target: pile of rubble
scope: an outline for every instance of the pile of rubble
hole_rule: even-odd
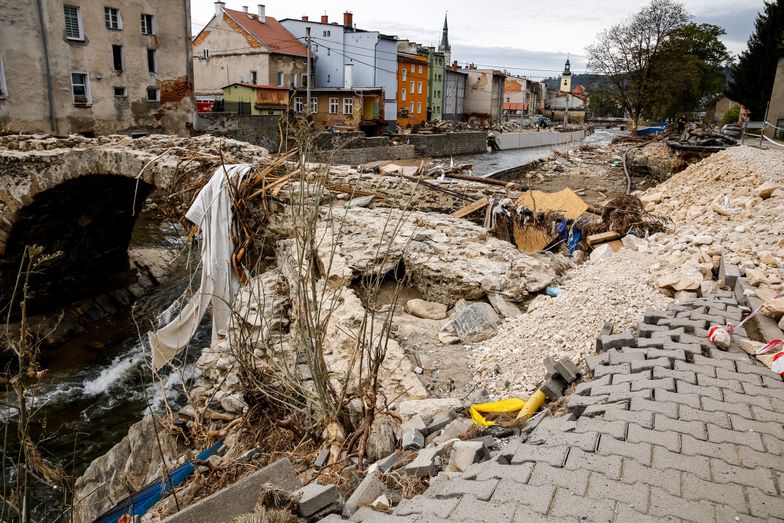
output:
[[[781,153],[744,147],[725,150],[691,166],[659,186],[641,195],[648,210],[667,216],[673,220],[676,229],[650,237],[659,261],[650,268],[660,288],[684,297],[692,297],[700,292],[702,284],[718,272],[722,254],[730,262],[738,265],[751,284],[759,288],[781,289],[784,276],[784,243],[780,222],[784,207],[784,164]]]
[[[691,125],[679,136],[674,136],[674,138],[668,142],[671,146],[678,148],[683,148],[686,146],[694,146],[694,147],[719,149],[738,144],[736,140],[723,134],[716,129],[702,125]]]

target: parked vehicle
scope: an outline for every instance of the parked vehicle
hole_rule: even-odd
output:
[[[546,117],[539,115],[541,116],[538,116],[534,117],[533,122],[536,126],[541,127],[549,127],[553,124],[550,118]]]
[[[739,125],[735,124],[725,124],[721,129],[721,133],[726,136],[733,138],[739,138],[741,134],[741,130]]]

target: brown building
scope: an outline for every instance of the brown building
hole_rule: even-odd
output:
[[[216,13],[211,20],[193,40],[193,60],[195,91],[198,100],[212,100],[221,97],[223,86],[234,83],[243,83],[280,86],[294,88],[304,88],[307,84],[307,47],[274,18],[266,15],[264,5],[258,4],[256,12],[249,12],[245,6],[241,12],[225,8],[225,3],[218,0],[215,4]]]
[[[311,115],[316,129],[320,131],[330,128],[341,131],[356,130],[361,130],[370,135],[376,135],[386,127],[384,116],[384,94],[383,89],[375,88],[355,88],[351,89],[331,88],[320,88],[311,90]],[[304,113],[306,94],[303,90],[294,93],[290,109],[297,113]]]
[[[0,4],[0,130],[7,132],[49,132],[60,135],[79,132],[86,135],[116,133],[145,134],[156,132],[185,134],[194,114],[190,48],[190,9],[188,0],[118,0],[108,4],[94,0],[67,0],[44,2],[4,2]]]

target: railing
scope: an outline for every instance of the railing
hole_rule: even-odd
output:
[[[764,140],[778,147],[784,148],[784,144],[778,142],[765,135],[765,131],[768,127],[774,129],[775,131],[784,132],[784,129],[766,121],[760,122],[748,122],[744,124],[741,139],[741,143],[745,143],[745,136],[751,136],[759,139],[759,147],[761,148],[764,142]],[[755,134],[747,132],[748,128],[754,130],[759,129],[759,134]]]

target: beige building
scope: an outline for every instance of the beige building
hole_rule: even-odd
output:
[[[784,57],[780,57],[778,63],[774,83],[771,95],[770,104],[768,112],[767,121],[778,128],[777,130],[771,127],[766,130],[766,135],[784,140]]]
[[[466,70],[467,76],[464,107],[466,120],[485,126],[488,126],[501,121],[504,96],[505,74],[498,70],[486,69],[478,69],[470,64]]]
[[[305,45],[273,18],[266,15],[264,5],[258,4],[256,12],[251,12],[245,7],[240,11],[225,8],[225,3],[218,1],[215,5],[215,14],[211,20],[193,40],[193,61],[195,93],[199,100],[213,100],[222,96],[224,86],[237,83],[305,88],[307,80],[307,50]]]
[[[39,0],[35,2],[0,2],[0,132],[49,132],[60,135],[79,133],[86,135],[114,133],[147,134],[154,132],[187,134],[194,112],[190,48],[190,9],[188,0],[114,0],[110,2],[91,0]]]

